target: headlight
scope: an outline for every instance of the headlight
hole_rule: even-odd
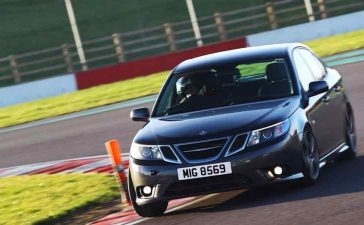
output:
[[[284,121],[274,125],[264,128],[252,131],[248,142],[247,146],[251,146],[267,142],[273,140],[278,137],[282,136],[288,132],[290,126],[289,121],[288,119]]]
[[[130,151],[132,157],[136,159],[143,160],[163,160],[163,158],[160,150],[158,146],[150,145],[152,146],[142,145],[141,145],[133,143]]]

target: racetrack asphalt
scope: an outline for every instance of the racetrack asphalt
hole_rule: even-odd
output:
[[[333,224],[363,224],[364,218],[364,119],[364,62],[344,65],[336,67],[343,75],[345,86],[354,108],[358,138],[359,157],[352,161],[341,161],[328,165],[323,168],[319,182],[312,186],[302,187],[296,183],[284,183],[257,189],[222,193],[198,203],[176,211],[170,212],[162,217],[150,219],[140,224],[206,224],[210,225],[219,224]],[[0,168],[10,166],[102,154],[106,153],[103,143],[108,140],[116,138],[120,140],[124,152],[128,152],[132,137],[143,124],[130,121],[129,116],[130,108],[121,109],[33,127],[0,134]],[[145,106],[151,107],[151,103]]]
[[[129,152],[130,144],[134,135],[143,124],[134,122],[129,119],[130,107],[122,109],[115,110],[61,121],[17,130],[0,134],[0,168],[19,165],[67,159],[105,154],[107,153],[103,143],[111,139],[117,139],[121,141],[121,146],[124,152]],[[151,108],[152,104],[145,105]]]

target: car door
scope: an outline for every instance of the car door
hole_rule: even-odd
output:
[[[327,93],[323,93],[318,95],[310,97],[307,105],[305,109],[306,111],[307,117],[310,123],[318,145],[319,156],[324,155],[329,145],[329,133],[326,127],[330,121],[327,115],[329,114],[327,98]],[[300,48],[296,48],[293,53],[293,59],[298,77],[304,92],[308,92],[309,88],[309,83],[317,80],[306,62],[303,57],[300,53]]]
[[[331,146],[330,144],[331,149],[335,148],[341,144],[345,142],[345,130],[346,122],[345,117],[346,103],[345,99],[344,92],[341,75],[335,70],[329,68],[327,74],[324,79],[328,83],[330,91],[330,109],[331,114],[330,115],[331,123],[329,129],[334,129],[331,132],[332,139],[331,140]]]
[[[345,120],[345,105],[343,105],[344,95],[343,97],[342,91],[341,76],[333,70],[326,70],[324,65],[320,61],[317,57],[308,50],[303,48],[298,50],[302,56],[311,70],[316,80],[324,80],[327,82],[329,89],[328,93],[324,96],[322,100],[325,104],[326,110],[325,120],[326,122],[318,132],[325,133],[321,136],[325,136],[326,140],[324,140],[326,148],[324,149],[324,153],[328,152],[340,145],[343,141],[344,128]]]

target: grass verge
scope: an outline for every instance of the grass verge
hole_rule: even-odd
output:
[[[316,40],[311,41],[304,43],[307,45],[315,51],[319,56],[324,57],[329,56],[348,51],[364,48],[364,30],[358,30],[360,31],[351,32],[332,36],[318,39]]]
[[[143,77],[140,77],[128,80],[100,86],[63,95],[7,107],[0,109],[0,127],[5,127],[56,116],[114,103],[140,97],[158,93],[169,72],[162,72]],[[308,42],[305,43],[312,48],[320,56],[327,56],[364,47],[364,30],[337,35]]]
[[[68,215],[91,205],[98,205],[112,200],[119,197],[118,187],[114,177],[102,174],[66,174],[46,175],[21,176],[0,178],[0,224],[53,224]]]

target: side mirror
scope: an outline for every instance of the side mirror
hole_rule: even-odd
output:
[[[149,109],[147,108],[140,108],[132,110],[130,114],[130,118],[134,121],[140,121],[147,122],[149,120],[150,114]]]
[[[328,91],[328,85],[326,81],[316,81],[309,83],[309,87],[308,96],[311,97]]]

